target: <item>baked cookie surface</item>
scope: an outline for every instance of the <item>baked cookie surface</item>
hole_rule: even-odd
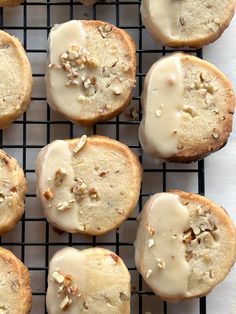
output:
[[[235,261],[236,253],[236,233],[234,225],[225,210],[205,197],[196,194],[179,191],[174,191],[167,193],[158,193],[152,196],[146,203],[140,215],[138,228],[135,245],[135,262],[137,267],[147,284],[151,287],[154,292],[162,298],[169,301],[175,301],[203,296],[209,293],[217,284],[223,280],[229,272]]]
[[[0,0],[0,7],[11,6],[16,6],[21,4],[22,2],[22,0]]]
[[[162,159],[177,162],[191,162],[196,161],[205,157],[211,153],[220,149],[226,144],[232,129],[233,116],[235,105],[235,98],[231,82],[213,65],[194,56],[181,53],[177,53],[170,56],[162,58],[152,65],[146,76],[142,95],[143,117],[140,125],[139,136],[142,147],[146,153],[157,159]]]
[[[25,51],[19,40],[15,37],[3,31],[0,31],[0,76],[5,78],[0,87],[0,129],[6,128],[14,121],[24,113],[30,104],[32,88],[32,73],[30,64]]]
[[[27,183],[23,171],[18,164],[15,158],[8,156],[4,151],[0,150],[0,235],[1,235],[13,229],[17,223],[18,223],[24,212],[24,201],[25,195],[27,191]]]
[[[75,233],[75,232],[96,235],[102,234],[116,228],[126,219],[131,215],[137,203],[139,195],[142,173],[141,166],[136,156],[127,146],[109,138],[100,136],[87,137],[84,135],[83,137],[71,140],[58,140],[51,143],[41,150],[37,158],[36,164],[37,186],[37,193],[42,203],[46,217],[55,227],[65,231]]]
[[[143,23],[154,39],[158,40],[163,44],[170,47],[188,47],[199,48],[216,40],[224,31],[228,26],[234,14],[236,2],[235,0],[208,0],[204,1],[200,0],[195,1],[189,0],[182,0],[178,1],[174,0],[142,0],[141,7],[141,14]]]
[[[57,25],[51,29],[48,42],[48,63],[46,75],[46,85],[48,102],[52,109],[61,113],[67,118],[72,121],[86,125],[90,125],[100,121],[105,121],[110,119],[121,113],[130,102],[131,94],[135,82],[136,62],[136,52],[134,43],[130,36],[125,31],[118,28],[111,24],[100,21],[73,20],[62,24]]]
[[[28,270],[24,264],[10,251],[1,247],[0,248],[0,307],[1,313],[18,314],[26,314],[30,313],[31,306],[32,302],[32,294],[30,284],[30,278]]]
[[[46,299],[48,314],[66,313],[75,314],[79,313],[108,314],[130,314],[130,275],[128,270],[122,260],[116,254],[109,250],[101,248],[91,248],[80,251],[76,249],[67,247],[57,252],[52,258],[49,266],[48,287]]]

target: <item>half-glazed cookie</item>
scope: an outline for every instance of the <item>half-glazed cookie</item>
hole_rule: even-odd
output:
[[[46,77],[46,85],[48,102],[52,109],[58,111],[64,115],[70,120],[86,125],[90,125],[100,121],[108,120],[121,113],[129,103],[131,96],[131,92],[135,83],[136,61],[136,52],[134,43],[131,37],[123,30],[118,28],[111,24],[100,21],[83,21],[74,20],[52,27],[49,37],[48,47],[48,63]]]
[[[57,252],[52,258],[49,266],[48,287],[46,299],[48,314],[56,314],[66,312],[73,314],[81,313],[112,314],[130,314],[130,275],[128,270],[120,257],[109,250],[101,248],[91,248],[80,251],[74,248],[67,247]]]
[[[139,195],[142,173],[141,166],[136,156],[127,146],[109,138],[100,136],[95,136],[88,138],[84,135],[83,137],[71,140],[58,140],[51,143],[42,149],[37,158],[36,164],[37,186],[37,193],[42,202],[45,214],[48,220],[56,227],[62,230],[73,233],[77,232],[94,235],[101,235],[117,227],[126,219],[130,216],[137,203]]]
[[[163,44],[170,47],[183,47],[185,46],[199,48],[216,40],[224,31],[228,26],[234,14],[236,1],[234,0],[209,0],[203,1],[199,0],[195,1],[189,0],[177,0],[142,0],[141,9],[141,14],[143,23],[154,39],[158,40]]]
[[[18,223],[24,212],[24,201],[25,195],[27,191],[27,183],[23,171],[20,167],[16,159],[7,155],[4,151],[0,150],[0,235],[4,234],[14,228],[17,223]]]
[[[13,253],[6,249],[0,247],[0,309],[0,313],[7,314],[26,314],[30,313],[31,306],[32,302],[32,294],[30,284],[30,276],[27,268]]]
[[[152,196],[146,203],[139,218],[139,223],[135,245],[135,262],[138,269],[146,282],[157,295],[166,300],[175,301],[196,297],[204,296],[210,292],[214,286],[223,280],[229,272],[235,261],[236,255],[236,233],[234,225],[225,210],[208,199],[202,196],[196,194],[179,191],[175,191],[168,193],[159,193]]]
[[[0,86],[0,129],[6,128],[14,121],[25,112],[30,103],[32,88],[32,76],[31,67],[25,51],[20,42],[17,38],[3,31],[0,31],[0,77],[4,78]]]
[[[145,79],[144,88],[142,96],[143,114],[139,132],[141,145],[145,152],[156,158],[177,162],[189,162],[196,161],[223,147],[226,143],[232,129],[232,122],[235,104],[235,98],[231,83],[216,67],[209,63],[194,56],[178,53],[160,59],[151,67]]]

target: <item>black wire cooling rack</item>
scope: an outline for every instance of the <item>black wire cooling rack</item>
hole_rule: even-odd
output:
[[[82,248],[98,245],[112,249],[124,259],[131,273],[132,279],[132,313],[139,314],[149,311],[153,314],[169,314],[169,304],[158,300],[143,282],[135,268],[133,260],[133,243],[136,225],[136,219],[146,198],[153,193],[171,188],[182,188],[168,182],[168,176],[196,176],[196,192],[204,195],[204,160],[192,165],[174,165],[164,164],[159,167],[146,161],[139,146],[137,132],[141,114],[140,95],[141,95],[143,79],[150,64],[163,55],[168,54],[176,50],[156,46],[158,44],[147,45],[146,38],[149,36],[142,24],[139,12],[141,1],[121,1],[99,2],[90,8],[86,9],[80,4],[72,0],[64,1],[26,1],[18,7],[0,9],[0,28],[20,37],[28,54],[33,68],[34,86],[31,106],[27,112],[8,129],[0,132],[0,147],[18,159],[24,169],[29,185],[29,190],[26,200],[26,212],[18,226],[10,233],[0,238],[1,245],[13,251],[30,269],[33,293],[33,301],[32,314],[39,314],[46,313],[45,300],[48,265],[51,255],[58,249],[67,245]],[[82,134],[83,130],[54,113],[47,107],[43,80],[46,58],[46,39],[51,27],[55,23],[59,23],[74,19],[104,19],[115,24],[119,27],[128,31],[136,39],[138,68],[137,73],[137,85],[133,97],[131,106],[136,106],[139,110],[139,121],[132,121],[124,114],[108,122],[95,125],[89,132],[107,135],[126,143],[139,155],[144,169],[144,181],[138,205],[135,214],[117,230],[106,236],[98,238],[67,234],[59,234],[47,223],[35,194],[35,175],[34,162],[36,154],[44,145],[57,138],[72,138]],[[206,314],[206,298],[201,298],[198,305],[200,314]],[[202,50],[185,50],[195,55],[202,57]]]

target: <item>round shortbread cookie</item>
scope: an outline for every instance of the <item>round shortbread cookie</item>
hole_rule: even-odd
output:
[[[30,103],[32,88],[32,76],[31,67],[25,51],[20,42],[17,38],[3,31],[0,31],[0,76],[5,79],[1,82],[0,91],[0,129],[6,128],[8,126],[25,112]]]
[[[30,313],[31,306],[32,302],[32,294],[30,284],[30,276],[27,268],[13,253],[6,249],[0,247],[0,313],[7,314],[26,314]]]
[[[52,258],[49,266],[48,287],[46,299],[48,314],[56,314],[64,311],[72,314],[83,313],[106,314],[104,313],[115,314],[130,314],[130,275],[128,270],[119,256],[109,250],[101,248],[91,248],[80,251],[76,249],[67,247],[57,252]]]
[[[136,63],[136,51],[134,43],[131,37],[123,30],[118,28],[111,24],[100,21],[73,20],[62,24],[54,26],[51,30],[49,35],[48,50],[48,63],[46,77],[47,96],[50,107],[66,116],[69,120],[86,125],[90,125],[100,121],[105,121],[110,119],[121,113],[125,109],[129,103],[131,98],[131,93],[135,83]]]
[[[14,228],[17,223],[18,223],[24,212],[24,201],[25,195],[27,191],[27,183],[23,171],[18,164],[15,158],[8,156],[4,151],[0,150],[0,235],[4,234]]]
[[[100,136],[95,136],[87,138],[85,135],[83,137],[71,140],[58,140],[51,143],[42,149],[38,156],[36,161],[37,191],[38,196],[42,202],[45,214],[49,222],[59,229],[73,233],[78,232],[93,235],[100,235],[116,228],[131,215],[138,201],[140,189],[142,173],[141,166],[136,156],[127,146],[109,138]]]
[[[153,64],[146,76],[142,96],[143,114],[143,118],[140,125],[139,135],[141,144],[145,152],[155,158],[167,160],[175,162],[191,162],[196,161],[205,157],[211,153],[220,149],[226,144],[232,128],[232,123],[235,104],[235,98],[231,82],[216,67],[209,63],[194,56],[181,53],[177,53],[170,56],[162,58]]]
[[[152,196],[146,203],[139,218],[139,224],[135,244],[135,261],[137,268],[146,282],[157,295],[166,300],[171,301],[175,301],[203,296],[209,293],[213,288],[226,277],[235,261],[236,255],[236,233],[234,225],[225,210],[205,197],[196,194],[179,191],[172,191],[168,193],[158,193]]]
[[[195,1],[189,0],[142,0],[141,9],[141,14],[143,23],[154,39],[169,47],[188,47],[199,48],[216,40],[224,31],[228,26],[234,14],[236,1],[234,0],[208,0],[204,1],[200,0]]]

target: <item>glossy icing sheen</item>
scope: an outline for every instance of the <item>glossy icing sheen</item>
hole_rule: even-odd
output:
[[[173,33],[173,27],[172,23],[176,18],[176,13],[179,9],[180,5],[180,1],[166,0],[142,0],[141,7],[141,14],[143,22],[147,29],[154,35],[158,30],[158,32],[160,39],[162,36],[167,37],[174,37]]]
[[[71,189],[74,184],[74,171],[72,165],[72,153],[67,142],[62,140],[56,140],[45,147],[41,150],[37,158],[36,163],[37,185],[37,193],[42,202],[47,218],[55,224],[65,229],[73,230],[73,229],[77,230],[79,223],[78,210],[75,203],[71,203],[69,209],[62,211],[58,210],[57,206],[59,202],[70,202],[74,198],[71,192]],[[63,181],[63,184],[55,187],[54,180],[56,171],[63,167],[67,174]],[[43,193],[48,190],[49,188],[53,193],[53,198],[49,200],[45,199]]]
[[[183,104],[184,98],[184,89],[183,74],[181,66],[180,54],[176,54],[169,57],[163,58],[156,62],[149,71],[145,79],[143,95],[142,94],[143,110],[143,118],[140,124],[139,135],[140,140],[143,150],[154,157],[161,158],[167,158],[177,153],[178,149],[179,138]]]
[[[49,105],[55,110],[62,110],[66,114],[71,115],[75,115],[75,109],[79,114],[78,109],[78,95],[81,94],[81,86],[65,86],[66,76],[65,71],[52,67],[50,69],[49,65],[59,64],[59,56],[63,53],[73,45],[78,45],[82,48],[86,48],[86,35],[85,31],[81,22],[77,20],[71,20],[71,21],[61,24],[56,25],[51,29],[48,40],[48,65],[46,71],[46,79],[47,97]]]
[[[177,298],[188,294],[188,280],[191,269],[185,258],[185,245],[183,241],[184,232],[189,228],[189,213],[187,208],[182,205],[177,195],[170,193],[161,193],[154,195],[148,200],[143,209],[141,215],[135,245],[135,262],[138,269],[155,293],[173,298]]]
[[[157,26],[158,28],[163,29],[164,32],[169,35],[170,33],[171,20],[172,16],[174,16],[175,12],[173,9],[173,1],[171,0],[143,0],[142,3],[141,9],[142,17],[145,21],[145,22],[149,23],[151,22],[147,20],[151,19],[153,24]]]
[[[82,252],[76,249],[72,248],[64,248],[56,253],[53,257],[50,262],[49,268],[48,283],[48,288],[46,297],[46,301],[48,313],[62,313],[65,311],[61,311],[59,306],[63,298],[59,298],[57,292],[60,285],[52,278],[54,271],[60,272],[64,274],[68,274],[73,275],[73,285],[79,285],[82,292],[85,288],[86,282],[86,271],[85,273],[86,261],[85,263],[86,258]],[[66,312],[70,313],[70,314],[74,313],[78,313],[78,303],[80,303],[79,299],[76,294],[73,298],[73,301],[69,308]]]
[[[89,313],[93,313],[130,314],[129,306],[130,294],[130,276],[127,269],[119,258],[112,252],[108,250],[97,248],[92,248],[80,251],[74,248],[68,247],[57,252],[52,258],[49,265],[48,286],[46,298],[47,310],[49,314],[68,313],[68,314]],[[67,287],[74,289],[65,292],[60,294],[60,289],[64,284],[63,279],[58,281],[55,277],[55,273],[72,279]],[[70,301],[65,309],[61,309],[63,300],[67,295]],[[121,293],[125,298],[120,298]]]

